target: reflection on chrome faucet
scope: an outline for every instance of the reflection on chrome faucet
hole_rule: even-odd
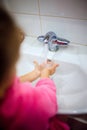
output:
[[[44,36],[39,36],[37,39],[41,42],[48,44],[48,49],[51,51],[57,51],[58,50],[60,46],[69,46],[67,45],[71,42],[67,40],[66,39],[58,37],[57,36],[54,32],[51,31],[49,32]]]

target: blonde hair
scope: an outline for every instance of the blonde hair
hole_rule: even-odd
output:
[[[19,54],[20,43],[22,42],[24,38],[24,34],[21,30],[16,24],[12,17],[10,15],[4,8],[0,7],[0,84],[3,81],[5,76],[13,65],[15,64],[18,58]]]

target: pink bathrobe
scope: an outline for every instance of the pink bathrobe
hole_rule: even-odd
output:
[[[49,124],[48,121],[50,117],[54,116],[57,112],[57,107],[56,94],[56,90],[54,82],[51,79],[47,78],[39,80],[35,87],[32,87],[31,83],[28,82],[24,83],[20,83],[20,82],[17,77],[14,81],[14,82],[8,89],[5,94],[4,98],[2,99],[0,99],[0,130],[1,130],[4,128],[6,130],[46,130],[49,128]]]

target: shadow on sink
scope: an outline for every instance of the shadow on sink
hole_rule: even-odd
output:
[[[53,79],[56,85],[57,91],[57,96],[59,107],[59,113],[64,113],[79,114],[87,112],[87,105],[86,101],[87,97],[87,74],[81,69],[79,65],[74,64],[65,62],[57,61],[60,65],[58,69],[57,67],[57,72],[54,74]]]
[[[59,108],[59,112],[62,113],[73,113],[73,111],[76,111],[78,113],[79,110],[79,113],[83,113],[85,111],[83,110],[87,108],[86,98],[87,100],[87,76],[86,74],[78,65],[56,60],[56,62],[60,64],[60,65],[57,69],[56,73],[51,77],[54,81],[56,85],[57,91],[57,95]],[[19,61],[18,60],[17,69],[17,75],[20,76],[29,72],[30,70],[31,72],[34,68],[34,66],[33,61],[36,60],[40,63],[43,62],[43,58],[39,57],[40,56],[35,56],[27,54],[22,54]],[[37,81],[33,83],[34,86]]]

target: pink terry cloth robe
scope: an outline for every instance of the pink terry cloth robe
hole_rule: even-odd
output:
[[[27,82],[23,83],[20,82],[18,78],[15,78],[14,83],[10,86],[9,87],[6,91],[3,99],[0,99],[0,130],[46,130],[48,129],[50,125],[49,123],[49,119],[55,115],[56,115],[58,109],[57,105],[56,94],[56,88],[54,83],[51,79],[47,78],[40,79],[37,83],[35,87],[33,87],[31,83]]]

